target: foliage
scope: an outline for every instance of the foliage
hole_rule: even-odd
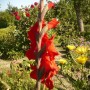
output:
[[[16,30],[14,34],[17,40],[17,49],[20,50],[22,50],[25,54],[25,52],[29,47],[29,42],[27,36],[27,31],[29,30],[30,26],[32,26],[35,22],[37,18],[37,14],[38,12],[37,7],[33,8],[30,8],[30,9],[27,7],[28,8],[22,7],[22,9],[17,11],[16,10],[12,11],[12,14],[15,12],[19,13],[20,19],[21,20],[15,20],[14,23],[16,27]],[[26,16],[26,13],[29,15],[31,16]],[[28,9],[28,11],[25,10]]]
[[[2,89],[0,90],[4,90],[4,88],[5,87],[6,89],[5,90],[8,89],[14,90],[19,90],[17,89],[22,90],[34,90],[34,87],[35,81],[31,79],[29,75],[30,71],[30,65],[28,64],[33,63],[32,61],[30,62],[26,60],[22,60],[24,61],[12,61],[10,66],[10,70],[2,71],[4,72],[0,73],[0,79],[6,83],[6,84],[9,88],[8,88],[5,86],[4,85],[3,83],[0,87]]]
[[[8,26],[8,24],[6,20],[0,17],[0,28],[4,28]]]
[[[67,48],[66,51],[66,56],[68,57],[61,58],[58,60],[57,61],[58,65],[60,69],[58,76],[57,74],[56,88],[60,89],[61,88],[65,90],[69,89],[72,90],[89,90],[90,86],[89,79],[88,77],[90,76],[90,70],[89,72],[90,67],[87,67],[86,64],[87,62],[89,66],[90,65],[89,61],[90,62],[89,58],[90,51],[89,47],[90,49],[90,45],[87,47],[88,44],[85,44],[85,41],[83,45],[80,43],[79,42],[77,46],[77,44],[72,44],[70,45],[66,44],[69,45],[65,48]],[[78,57],[80,56],[86,56],[78,59],[81,61],[77,61],[77,57]],[[85,57],[88,57],[87,61],[85,58]],[[78,42],[80,41],[79,39]],[[78,49],[78,53],[77,51]],[[58,84],[57,82],[58,80]],[[66,62],[68,63],[65,63]]]
[[[7,59],[8,53],[9,51],[15,49],[14,47],[16,42],[16,40],[14,36],[14,33],[13,33],[15,29],[15,27],[13,26],[3,29],[0,29],[0,52],[2,53],[1,57],[4,58],[6,57]]]
[[[2,12],[0,12],[0,28],[4,28],[8,27],[8,26],[13,24],[14,18],[13,18],[11,14],[10,16],[10,13],[6,11]]]

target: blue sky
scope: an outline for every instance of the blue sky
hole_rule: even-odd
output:
[[[0,0],[0,10],[5,10],[7,8],[7,4],[9,4],[9,1],[12,6],[17,6],[19,8],[22,6],[20,5],[26,6],[30,5],[34,3],[33,1],[38,2],[40,1],[38,0]]]
[[[7,9],[7,4],[9,4],[9,1],[12,6],[17,6],[19,8],[22,6],[20,5],[27,6],[33,4],[35,2],[39,2],[41,0],[0,0],[0,11]],[[60,1],[58,0],[50,0],[53,1]],[[47,0],[45,0],[45,1],[46,1]]]

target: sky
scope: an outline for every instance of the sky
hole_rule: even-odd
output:
[[[22,6],[20,5],[27,6],[33,4],[35,3],[33,2],[39,2],[41,0],[0,0],[0,11],[2,11],[6,9],[7,9],[8,6],[6,5],[10,3],[10,5],[15,6],[19,8]],[[53,1],[56,2],[60,0],[51,0],[49,1]],[[43,0],[45,1],[47,0]]]

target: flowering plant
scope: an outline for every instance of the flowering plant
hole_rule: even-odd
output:
[[[38,13],[38,4],[36,1],[35,3],[27,7],[23,7],[23,5],[21,9],[14,9],[13,11],[13,8],[11,13],[14,18],[15,18],[14,23],[16,27],[16,31],[15,29],[14,34],[15,36],[17,41],[16,45],[15,45],[18,51],[20,51],[20,50],[24,52],[24,54],[29,47],[29,43],[30,43],[28,39],[27,38],[27,33],[29,29],[30,25],[31,26],[36,22]],[[33,5],[33,9],[32,7]]]
[[[76,53],[75,61],[80,64],[85,64],[88,59],[88,55],[89,47],[84,45],[82,46],[77,46],[77,47],[73,45],[67,45],[67,47],[70,51],[71,55],[72,54],[74,53],[75,55]],[[74,56],[75,56],[74,54],[73,57]],[[73,50],[73,51],[72,52],[72,50]]]
[[[30,31],[28,31],[28,39],[31,41],[30,48],[31,49],[27,50],[26,55],[31,61],[32,59],[35,60],[36,64],[37,65],[31,65],[32,72],[30,74],[31,78],[35,79],[37,80],[36,85],[36,89],[39,90],[40,90],[40,82],[44,84],[50,89],[53,89],[54,85],[53,84],[52,77],[57,73],[58,69],[58,68],[55,62],[55,56],[59,55],[59,54],[56,50],[53,42],[55,35],[51,35],[53,36],[49,38],[48,33],[47,35],[47,31],[51,29],[56,27],[59,23],[59,21],[55,18],[53,18],[50,22],[46,23],[46,21],[44,19],[45,13],[46,15],[47,10],[52,9],[50,8],[54,7],[54,3],[50,2],[44,7],[43,6],[43,2],[44,4],[43,0],[41,0],[40,3],[40,16],[36,22],[31,28],[30,26]]]

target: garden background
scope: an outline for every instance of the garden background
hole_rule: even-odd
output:
[[[53,18],[57,18],[60,23],[57,27],[53,29],[48,31],[49,38],[50,36],[51,38],[52,34],[55,34],[54,44],[55,44],[57,51],[61,54],[55,58],[55,60],[59,68],[58,74],[53,77],[54,83],[54,89],[52,90],[90,90],[90,0],[61,0],[57,2],[55,2],[55,6],[47,12],[45,16],[45,20],[48,22]],[[27,34],[30,29],[30,27],[34,25],[37,20],[38,15],[39,11],[39,3],[35,2],[34,1],[32,5],[23,6],[20,8],[12,6],[9,2],[8,7],[8,8],[3,11],[0,11],[0,90],[34,90],[35,84],[35,80],[31,78],[30,79],[30,75],[31,69],[30,64],[34,64],[34,60],[30,60],[25,56],[26,52],[30,47],[30,43],[32,43],[28,40],[28,36]],[[43,90],[43,84],[40,89]],[[46,3],[48,3],[48,0],[47,1]],[[48,90],[47,87],[46,90]]]

